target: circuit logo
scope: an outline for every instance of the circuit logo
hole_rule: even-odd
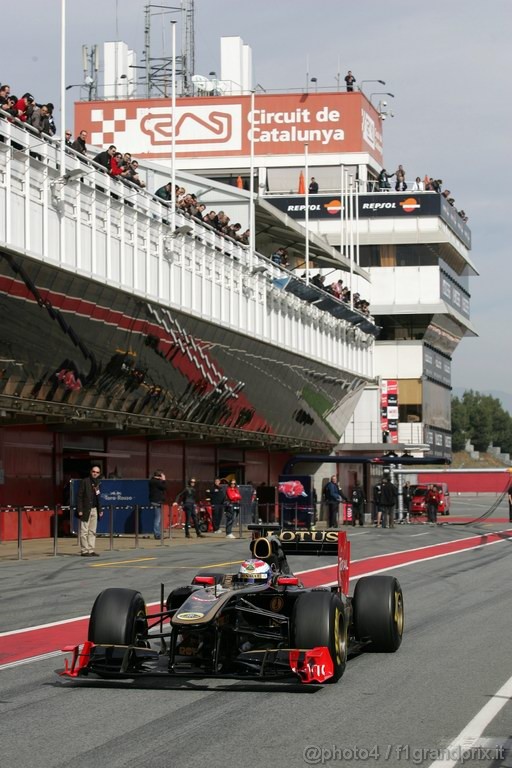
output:
[[[202,153],[221,150],[226,151],[238,151],[242,148],[241,115],[241,106],[237,104],[227,104],[220,109],[207,106],[177,107],[175,117],[175,141],[180,152]],[[168,107],[153,107],[138,111],[139,131],[147,139],[148,149],[159,148],[169,148],[173,132],[173,116]]]
[[[417,200],[414,198],[408,198],[400,202],[399,205],[402,207],[404,212],[409,213],[421,207]]]

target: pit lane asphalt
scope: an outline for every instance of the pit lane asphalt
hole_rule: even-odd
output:
[[[177,690],[173,681],[150,679],[128,687],[126,683],[92,682],[66,683],[51,674],[62,662],[56,658],[1,671],[0,724],[3,765],[19,768],[37,765],[43,768],[118,768],[166,768],[172,766],[233,766],[257,761],[260,766],[303,766],[306,746],[324,749],[325,764],[398,766],[414,764],[397,754],[399,745],[430,748],[446,746],[511,674],[509,640],[511,633],[509,586],[512,575],[510,541],[395,570],[404,590],[406,617],[404,644],[396,655],[364,654],[350,661],[345,675],[338,685],[318,687],[251,685],[219,681],[199,681]],[[156,581],[164,580],[169,588],[185,581],[203,565],[245,559],[249,542],[220,540],[215,544],[192,540],[191,546],[160,551],[151,563],[122,563],[123,554],[109,559],[114,567],[75,558],[50,559],[2,565],[2,631],[88,613],[96,593],[107,585],[139,587],[148,601],[159,597]],[[458,527],[401,526],[390,531],[350,529],[353,559],[461,538],[482,531],[482,525]],[[488,735],[500,738],[512,711],[510,703],[488,730]],[[329,558],[292,558],[295,571],[329,564]],[[482,508],[482,499],[461,501],[465,512]],[[381,760],[360,757],[375,746]],[[503,504],[495,517],[506,517],[508,511]],[[485,530],[509,527],[491,524]]]

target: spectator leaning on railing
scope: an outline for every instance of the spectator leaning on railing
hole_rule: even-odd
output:
[[[2,106],[6,102],[10,95],[10,86],[6,84],[4,84],[0,86],[0,106]]]

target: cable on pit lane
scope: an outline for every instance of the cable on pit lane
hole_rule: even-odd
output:
[[[495,502],[489,507],[490,508],[477,518],[475,518],[469,521],[461,522],[442,521],[437,523],[438,525],[455,526],[465,526],[477,524],[486,520],[492,515],[504,500],[508,493],[508,489],[505,489],[500,497],[498,497]]]

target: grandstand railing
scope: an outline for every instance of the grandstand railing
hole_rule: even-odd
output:
[[[28,127],[0,118],[0,241],[7,247],[74,273],[82,274],[161,304],[236,330],[322,363],[351,371],[368,378],[373,376],[373,335],[364,328],[369,319],[355,311],[352,317],[338,316],[337,301],[333,299],[320,308],[312,301],[286,290],[291,274],[260,254],[177,211],[172,217],[168,207],[152,194],[132,184],[113,179],[94,162],[67,148],[65,174],[61,174],[60,142],[55,139],[42,137]],[[177,228],[174,233],[170,226],[171,217]],[[69,177],[71,171],[84,172]]]

